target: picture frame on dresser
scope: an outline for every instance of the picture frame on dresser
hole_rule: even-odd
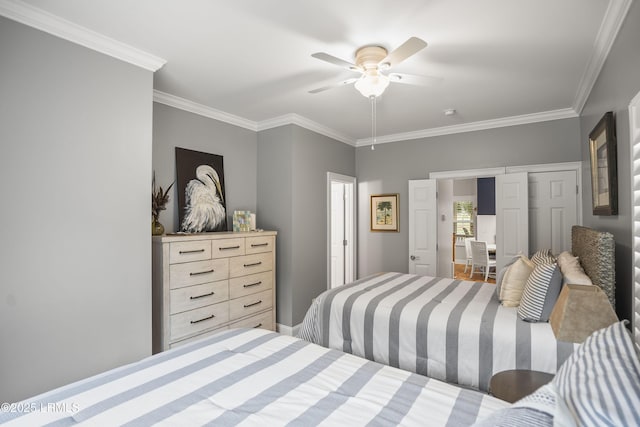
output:
[[[589,134],[589,142],[591,177],[592,189],[593,215],[618,215],[617,156],[617,148],[614,117],[613,112],[606,112]]]

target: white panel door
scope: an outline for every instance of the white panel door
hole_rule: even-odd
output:
[[[331,276],[331,288],[345,284],[345,243],[346,238],[345,233],[345,183],[332,181],[331,186]]]
[[[529,230],[528,221],[528,173],[514,173],[496,176],[496,262],[498,271],[513,257],[521,253],[528,256],[528,234]]]
[[[426,180],[409,180],[409,199],[408,203],[409,215],[409,273],[422,275],[437,276],[437,181],[430,179]]]
[[[556,172],[529,173],[528,179],[529,185],[529,254],[541,249],[550,249],[556,255],[562,252],[571,250],[571,227],[577,223],[577,177],[575,171],[560,171]]]

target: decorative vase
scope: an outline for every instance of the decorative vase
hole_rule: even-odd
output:
[[[152,235],[163,235],[165,230],[163,225],[157,220],[156,219],[152,219]]]

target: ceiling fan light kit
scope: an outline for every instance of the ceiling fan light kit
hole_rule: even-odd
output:
[[[377,97],[381,95],[389,85],[390,81],[389,77],[385,75],[376,73],[377,74],[366,74],[356,81],[354,86],[362,95],[368,98],[372,96]]]

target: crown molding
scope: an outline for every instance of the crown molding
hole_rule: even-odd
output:
[[[606,11],[594,43],[594,48],[581,78],[576,96],[573,103],[573,109],[580,114],[584,107],[606,60],[631,5],[632,0],[610,0]]]
[[[254,131],[258,130],[256,122],[201,104],[170,94],[156,90],[154,90],[153,99],[156,102],[199,115],[217,120],[223,122]]]
[[[353,146],[357,145],[355,140],[335,130],[297,114],[292,113],[258,122],[257,129],[259,131],[265,130],[285,125],[293,124],[347,144]]]
[[[476,131],[526,124],[570,118],[578,117],[578,115],[573,109],[567,108],[543,112],[502,118],[461,124],[402,133],[381,136],[376,138],[376,144],[402,141],[423,138]],[[356,147],[366,146],[371,145],[372,138],[357,139]]]
[[[143,51],[61,18],[43,10],[18,0],[0,0],[0,15],[23,24],[104,54],[153,72],[157,71],[168,61]]]

